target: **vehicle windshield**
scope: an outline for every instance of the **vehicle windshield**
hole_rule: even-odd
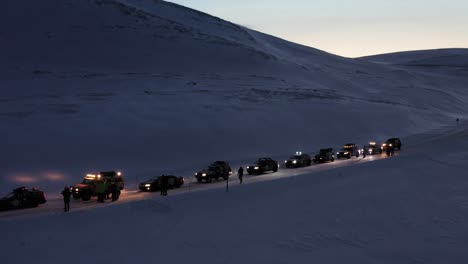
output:
[[[91,184],[95,182],[94,180],[86,179],[85,179],[81,182],[84,184]]]
[[[151,179],[153,180],[157,180],[161,177],[159,176],[155,176]]]

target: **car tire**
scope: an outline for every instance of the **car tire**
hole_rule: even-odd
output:
[[[72,195],[75,200],[80,199],[80,195],[76,194],[74,194]]]
[[[310,159],[307,163],[307,166],[311,166],[312,162]]]
[[[273,168],[273,172],[277,172],[279,167],[278,165]]]
[[[335,160],[332,156],[331,161],[331,162],[335,162],[333,161]]]

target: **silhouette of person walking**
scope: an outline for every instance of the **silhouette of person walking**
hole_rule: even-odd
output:
[[[241,185],[243,182],[243,172],[244,170],[242,166],[238,169],[238,177]]]

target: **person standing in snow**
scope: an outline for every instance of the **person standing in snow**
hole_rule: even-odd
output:
[[[366,151],[367,151],[366,147],[363,147],[363,150],[362,153],[364,159],[366,156]]]
[[[65,186],[63,191],[61,193],[63,197],[64,201],[64,212],[68,212],[70,209],[70,202],[71,192],[69,188]]]
[[[238,177],[241,185],[243,182],[243,172],[244,170],[242,166],[238,169]]]
[[[168,182],[168,177],[165,176],[165,175],[161,175],[159,179],[160,179],[160,183],[161,195],[166,196],[167,196]]]

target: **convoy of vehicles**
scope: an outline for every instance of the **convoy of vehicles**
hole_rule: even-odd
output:
[[[285,167],[288,168],[295,168],[307,166],[310,166],[312,162],[311,156],[307,154],[300,152],[296,152],[296,154],[285,161]]]
[[[111,185],[116,184],[119,189],[122,190],[124,189],[124,181],[122,177],[122,173],[114,171],[106,171],[95,174],[87,174],[84,178],[82,182],[75,185],[71,187],[72,195],[74,199],[81,199],[84,201],[90,200],[92,196],[96,196],[97,194],[98,185],[103,184],[103,187],[106,194],[109,194],[111,191]]]
[[[313,160],[315,164],[316,163],[321,163],[330,162],[334,162],[335,158],[335,155],[332,148],[323,148],[325,149],[320,149],[318,154],[315,155]]]
[[[370,142],[360,150],[354,143],[345,144],[343,148],[335,154],[332,148],[323,148],[312,159],[310,155],[300,152],[298,152],[285,161],[284,165],[288,168],[294,168],[310,166],[312,162],[317,163],[333,162],[335,159],[344,158],[358,157],[362,154],[367,155],[380,155],[385,150],[388,156],[393,156],[394,149],[401,150],[402,144],[400,138],[389,138],[380,146],[374,142]],[[121,172],[111,171],[106,171],[94,174],[87,174],[81,183],[75,185],[70,188],[72,195],[75,199],[90,200],[92,196],[97,195],[97,186],[103,187],[106,194],[111,193],[111,186],[120,190],[124,189],[124,181]],[[20,187],[15,189],[8,195],[0,199],[0,210],[6,210],[22,208],[35,207],[46,202],[45,194],[41,191],[33,188],[30,190],[24,187]],[[214,179],[219,180],[219,179],[228,180],[232,170],[228,162],[224,161],[215,161],[205,169],[195,173],[195,177],[200,184],[203,181],[210,182]],[[260,158],[255,162],[246,168],[248,174],[262,174],[269,171],[273,172],[277,172],[279,168],[279,163],[271,158]],[[156,191],[161,189],[160,180],[161,176],[158,176],[139,184],[140,191]],[[181,187],[185,181],[183,177],[179,177],[172,175],[161,175],[167,177],[168,188],[171,189]]]
[[[229,175],[233,173],[232,172],[231,168],[228,162],[224,161],[215,161],[207,168],[196,173],[195,174],[196,179],[199,183],[203,182],[201,181],[212,182],[213,179],[218,180],[221,178],[228,181]]]
[[[160,175],[162,176],[157,176],[152,178],[152,179],[146,181],[139,184],[139,190],[142,191],[160,191],[161,189],[161,177],[167,177],[168,189],[172,189],[179,188],[183,185],[185,181],[183,177],[180,177],[172,175]]]
[[[279,167],[279,163],[276,161],[270,158],[259,158],[256,162],[251,165],[247,166],[246,169],[249,175],[256,174],[262,174],[269,171],[276,172],[278,171]]]
[[[43,204],[47,202],[44,192],[34,188],[30,190],[25,187],[20,187],[15,189],[10,193],[4,197],[0,199],[0,210],[4,211],[5,210],[11,210],[15,209],[36,207],[40,204]]]

